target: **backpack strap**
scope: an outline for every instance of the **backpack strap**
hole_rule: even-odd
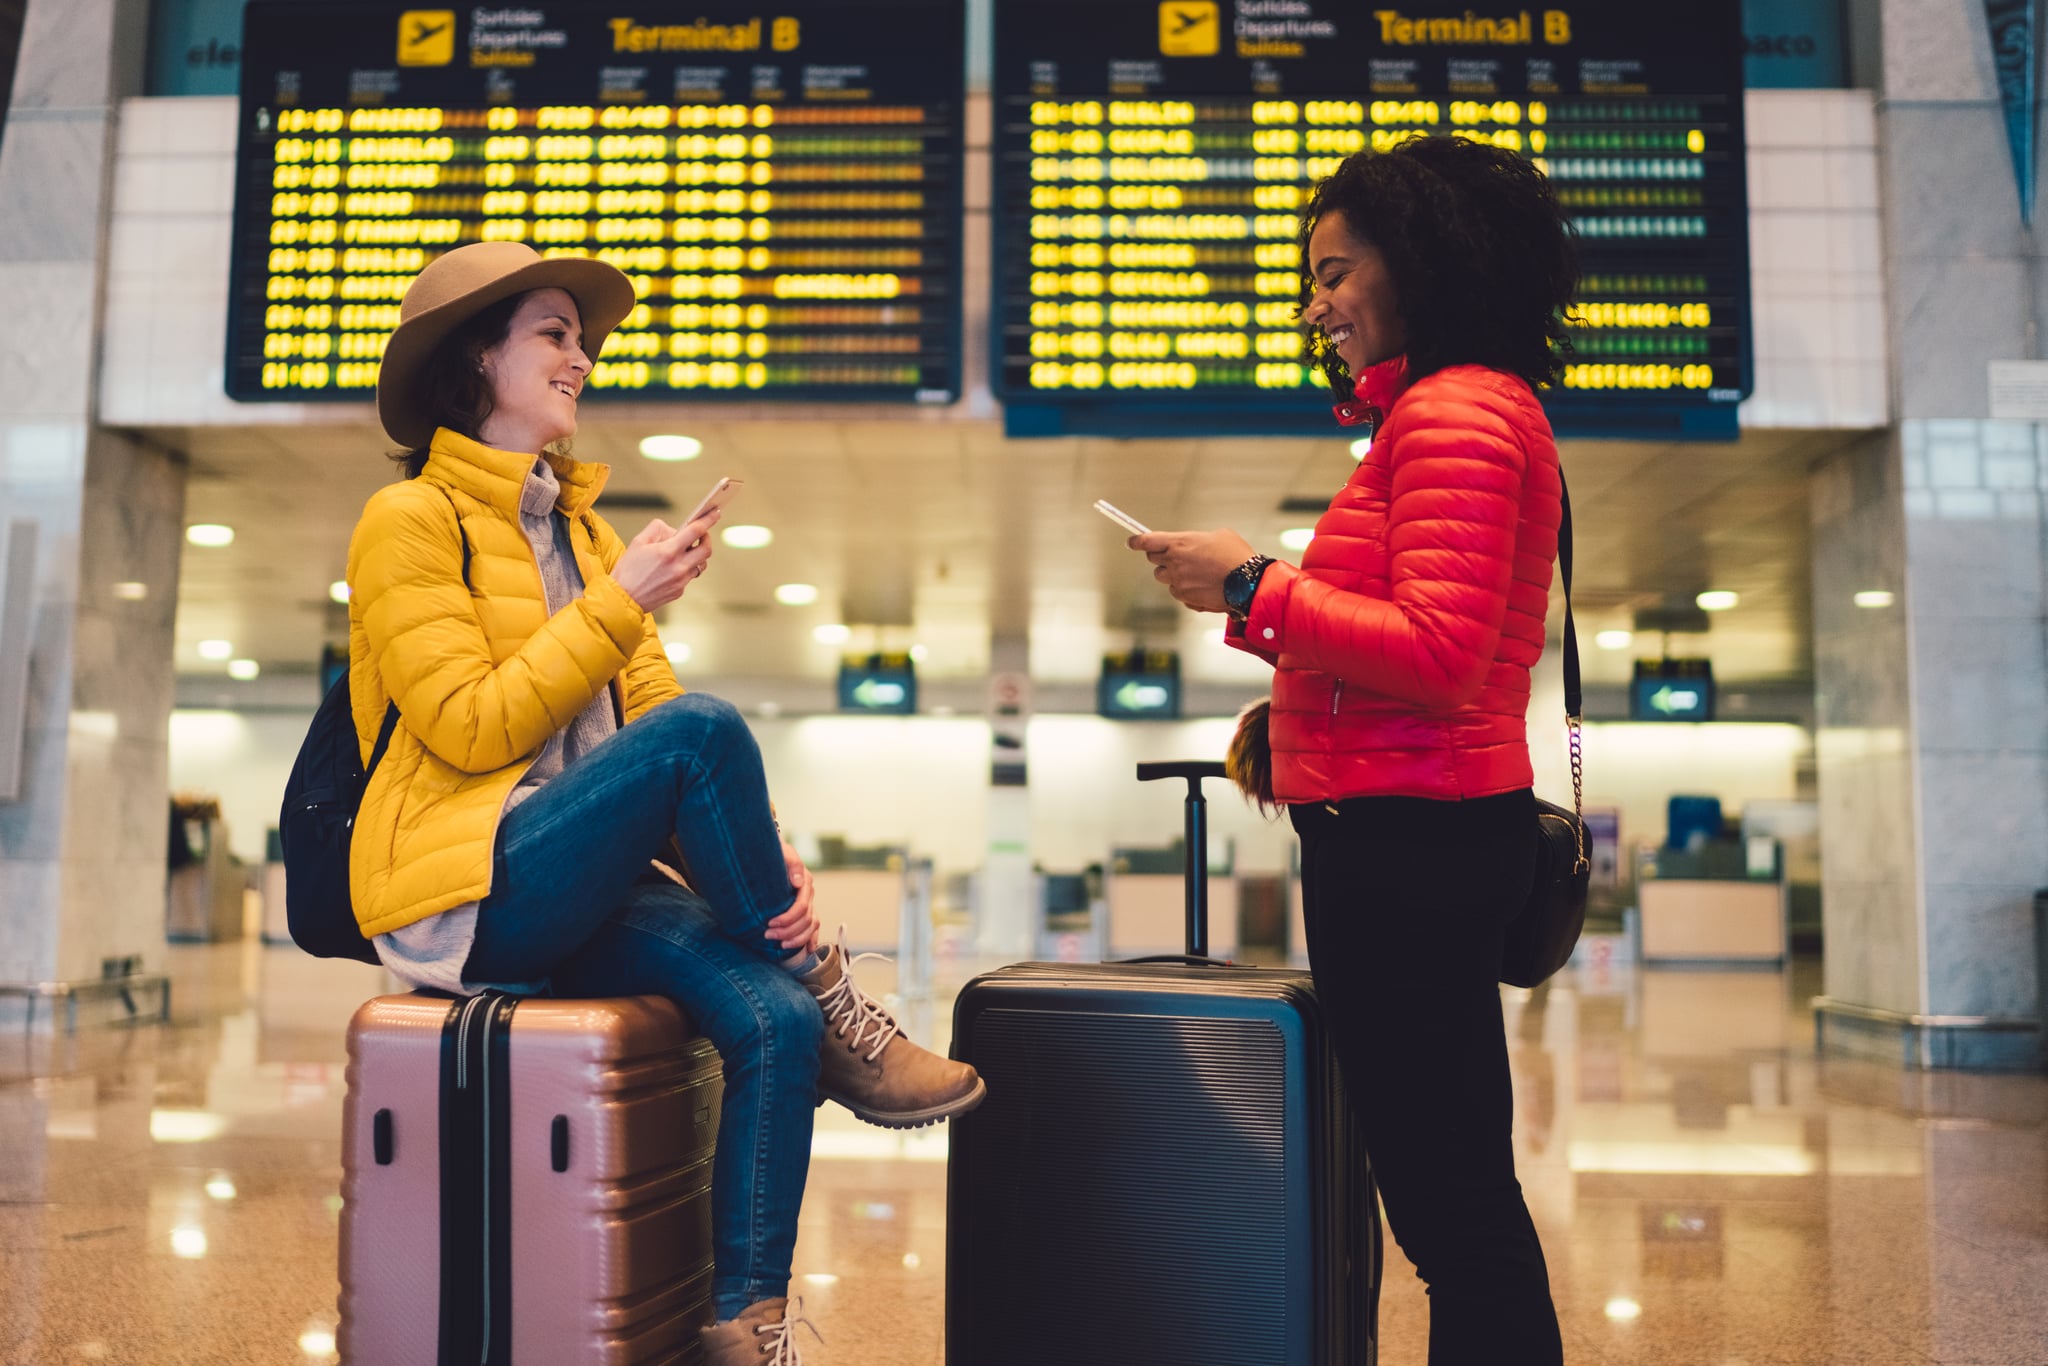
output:
[[[441,489],[454,513],[461,553],[461,576],[465,587],[474,589],[471,579],[471,569],[472,551],[463,524],[460,510],[446,489]]]
[[[386,713],[364,771],[366,773],[374,771],[392,741],[400,716],[395,700],[388,700]],[[453,513],[461,551],[461,576],[465,587],[473,589],[471,577],[472,549],[463,526],[460,511],[447,491],[442,489]]]

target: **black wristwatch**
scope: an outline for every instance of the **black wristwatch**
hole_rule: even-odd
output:
[[[1223,595],[1227,613],[1241,621],[1247,619],[1262,575],[1273,562],[1268,556],[1255,554],[1228,573],[1224,582]]]

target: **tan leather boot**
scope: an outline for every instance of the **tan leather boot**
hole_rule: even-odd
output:
[[[802,1366],[795,1330],[800,1324],[819,1336],[815,1327],[802,1313],[802,1299],[773,1298],[751,1305],[734,1320],[702,1329],[700,1340],[704,1349],[703,1366]]]
[[[972,1111],[985,1098],[985,1084],[972,1066],[938,1056],[906,1038],[889,1012],[862,992],[850,973],[842,926],[840,943],[827,949],[820,965],[800,979],[821,1005],[827,1028],[821,1045],[820,1092],[872,1124],[898,1129],[922,1127]]]

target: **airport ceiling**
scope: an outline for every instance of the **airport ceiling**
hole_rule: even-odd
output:
[[[1043,681],[1092,681],[1104,649],[1178,647],[1191,680],[1256,682],[1258,665],[1212,639],[1221,621],[1177,611],[1091,501],[1105,497],[1156,528],[1235,526],[1262,550],[1279,555],[1282,530],[1305,525],[1354,468],[1346,438],[1197,440],[1005,439],[998,418],[843,410],[759,418],[702,407],[587,411],[577,454],[614,466],[601,509],[628,538],[652,515],[682,516],[720,474],[748,481],[726,522],[768,526],[774,541],[763,549],[720,548],[709,573],[663,619],[664,637],[691,647],[678,672],[696,687],[719,677],[826,679],[845,650],[922,648],[921,675],[933,680],[978,678],[988,672],[991,633],[1031,635],[1033,676]],[[1625,682],[1632,657],[1660,653],[1663,638],[1640,632],[1630,651],[1595,649],[1593,634],[1712,588],[1739,593],[1739,607],[1713,616],[1707,634],[1671,637],[1673,655],[1708,655],[1722,680],[1795,685],[1811,677],[1811,626],[1807,475],[1812,463],[1852,433],[1751,431],[1734,444],[1565,443],[1578,529],[1578,613],[1589,683]],[[177,629],[177,671],[194,682],[227,668],[198,654],[200,640],[225,639],[274,679],[312,673],[323,640],[345,641],[347,612],[328,598],[364,499],[396,473],[368,410],[349,409],[318,425],[160,430],[148,435],[190,457],[186,523],[224,522],[237,533],[230,547],[184,549]],[[703,441],[703,456],[686,463],[654,463],[637,453],[640,437],[682,431]],[[815,605],[783,606],[774,591],[786,582],[816,585]],[[813,628],[837,621],[853,628],[846,645],[819,643]]]

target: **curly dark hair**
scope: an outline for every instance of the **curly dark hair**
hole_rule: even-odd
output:
[[[1317,288],[1308,258],[1311,234],[1324,217],[1339,212],[1352,233],[1380,251],[1396,290],[1396,308],[1406,330],[1409,374],[1417,378],[1448,366],[1471,363],[1516,374],[1538,388],[1558,381],[1570,348],[1564,317],[1573,305],[1578,273],[1573,229],[1544,175],[1521,156],[1462,136],[1413,137],[1387,151],[1354,153],[1316,187],[1300,223],[1301,309],[1306,310]],[[1351,399],[1354,380],[1320,328],[1308,325],[1307,353],[1341,399]]]
[[[510,324],[525,295],[520,293],[484,308],[445,337],[420,368],[415,384],[436,427],[446,427],[474,440],[493,411],[491,386],[480,368],[484,353],[503,343],[510,333]],[[431,450],[426,445],[396,452],[390,457],[403,465],[406,479],[420,476]]]

